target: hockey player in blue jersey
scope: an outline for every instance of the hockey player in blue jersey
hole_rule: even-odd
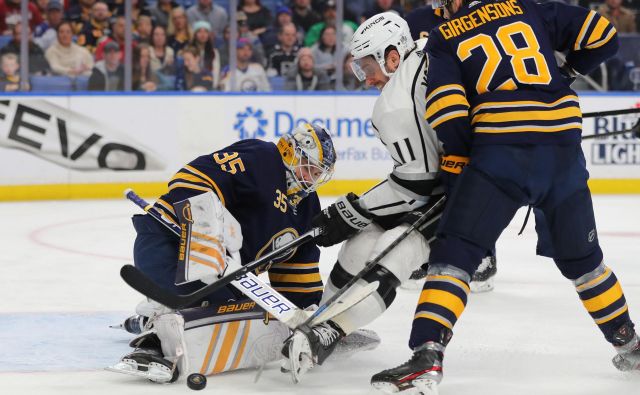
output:
[[[168,183],[168,192],[160,197],[153,207],[164,219],[175,224],[181,223],[182,210],[179,205],[187,199],[203,198],[215,201],[227,217],[220,221],[218,216],[206,217],[204,222],[212,229],[218,229],[216,222],[238,225],[221,235],[199,234],[190,243],[193,268],[186,279],[178,277],[181,240],[150,215],[134,215],[133,222],[137,235],[134,246],[135,266],[161,286],[180,294],[192,292],[208,282],[204,274],[217,270],[216,274],[225,272],[219,266],[240,265],[254,260],[269,251],[309,230],[312,218],[320,212],[320,204],[315,189],[330,179],[333,173],[336,155],[329,133],[318,125],[302,124],[292,132],[281,137],[277,144],[256,139],[240,141],[213,153],[198,157],[179,170]],[[124,323],[133,332],[143,332],[130,343],[134,349],[108,370],[145,377],[157,382],[173,382],[182,374],[197,372],[207,375],[238,369],[258,366],[280,358],[279,349],[290,331],[285,325],[272,319],[253,302],[231,287],[226,287],[192,308],[175,311],[148,299],[139,304],[136,310],[139,316]],[[272,288],[302,309],[319,303],[324,288],[318,268],[320,250],[312,243],[307,243],[288,253],[267,270]]]
[[[612,363],[622,371],[640,368],[640,341],[635,332],[621,286],[611,269],[605,264],[598,241],[585,161],[580,144],[581,116],[577,95],[569,86],[577,74],[587,74],[618,51],[616,30],[605,18],[592,11],[558,2],[538,4],[528,0],[487,0],[483,1],[443,0],[447,20],[430,33],[426,49],[430,63],[427,80],[426,117],[443,144],[444,152],[441,164],[449,198],[430,254],[428,275],[417,307],[409,344],[414,353],[408,362],[372,376],[372,386],[391,391],[416,389],[425,394],[437,393],[437,384],[441,381],[443,355],[454,325],[466,306],[471,275],[520,207],[529,206],[539,209],[547,220],[555,262],[562,275],[572,282],[587,311],[617,352]],[[554,50],[567,52],[566,63],[559,67],[555,63]]]

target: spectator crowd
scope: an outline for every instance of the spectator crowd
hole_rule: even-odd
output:
[[[256,92],[276,90],[311,91],[333,90],[339,85],[349,90],[361,90],[366,88],[351,74],[348,44],[358,25],[374,14],[385,11],[395,12],[403,16],[414,8],[430,4],[431,0],[344,0],[343,25],[337,26],[336,0],[237,0],[236,20],[238,39],[230,44],[229,0],[132,0],[132,90],[148,92],[166,90],[191,91],[233,91]],[[123,0],[31,0],[28,5],[28,21],[21,21],[20,0],[0,0],[0,91],[43,88],[55,81],[67,81],[69,90],[118,91],[125,89],[124,61],[126,20]],[[621,0],[573,0],[567,1],[591,8],[607,17],[621,33],[637,33],[637,22],[640,0],[625,2]],[[29,82],[20,83],[20,41],[22,29],[28,29],[28,64]],[[230,72],[230,45],[235,47],[235,73]],[[338,52],[337,41],[342,33],[342,51]],[[617,66],[624,68],[629,66],[627,61]],[[337,84],[336,78],[341,73],[343,79]]]

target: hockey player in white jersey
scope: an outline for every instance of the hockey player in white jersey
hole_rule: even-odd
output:
[[[352,192],[342,197],[313,219],[314,226],[321,226],[325,231],[315,242],[321,246],[330,246],[344,241],[324,292],[322,302],[328,299],[361,271],[369,260],[375,257],[402,233],[422,214],[438,201],[444,191],[438,179],[441,147],[434,131],[424,119],[427,59],[422,51],[427,39],[413,41],[406,21],[394,13],[376,14],[361,25],[352,38],[350,49],[353,56],[352,70],[358,79],[382,91],[373,108],[372,123],[377,136],[386,147],[394,162],[393,169],[386,179],[359,197]],[[324,361],[332,352],[339,339],[371,322],[385,311],[395,298],[397,287],[408,279],[426,260],[429,254],[429,240],[433,238],[437,221],[417,232],[412,232],[379,262],[377,266],[352,286],[363,287],[376,281],[380,284],[377,290],[349,309],[328,321],[305,331],[298,329],[283,347],[283,353],[288,359],[282,369],[291,371],[294,382],[311,367]]]

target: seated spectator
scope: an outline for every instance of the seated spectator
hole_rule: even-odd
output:
[[[121,62],[121,51],[119,46],[115,41],[110,41],[103,47],[104,59],[96,63],[92,71],[88,84],[88,89],[92,91],[120,91],[124,90],[124,68]]]
[[[266,7],[262,6],[260,0],[240,0],[238,6],[238,11],[243,11],[247,17],[247,23],[252,34],[259,37],[261,35],[266,32],[267,28],[271,23],[272,16],[270,11]]]
[[[1,35],[10,35],[12,31],[12,26],[22,22],[21,17],[21,0],[4,0],[0,2],[0,29]],[[44,21],[44,20],[37,6],[30,1],[28,4],[28,10],[29,26],[32,31],[40,24]]]
[[[260,38],[265,49],[268,54],[270,55],[278,41],[278,35],[280,32],[282,26],[293,22],[291,10],[287,7],[281,6],[276,9],[274,22]],[[302,42],[304,38],[304,31],[296,26],[297,42]]]
[[[149,8],[149,11],[154,25],[159,25],[163,27],[166,31],[168,29],[170,21],[170,14],[173,8],[177,8],[178,4],[172,0],[158,0],[154,6]]]
[[[190,45],[193,46],[199,50],[200,58],[200,66],[201,68],[210,72],[213,78],[213,86],[217,87],[219,83],[220,69],[220,55],[217,50],[213,45],[213,34],[210,24],[205,21],[199,21],[193,24],[194,37]]]
[[[134,36],[137,43],[142,43],[151,44],[151,39],[152,29],[153,27],[151,17],[148,15],[139,15],[137,21],[136,19]]]
[[[294,65],[299,48],[297,42],[296,28],[293,23],[289,23],[282,26],[278,36],[278,41],[270,55],[268,65],[268,73],[271,77],[276,75],[281,76],[285,75],[290,68]]]
[[[87,49],[72,42],[73,33],[72,32],[72,27],[70,22],[65,21],[58,25],[57,34],[57,41],[46,51],[45,56],[54,74],[61,75],[65,75],[73,78],[79,75],[89,76],[94,65],[93,57]]]
[[[312,52],[310,48],[301,48],[298,55],[295,67],[291,68],[286,76],[285,86],[285,90],[300,91],[319,91],[331,89],[329,77],[326,72],[322,69],[314,67],[314,60]]]
[[[145,15],[150,16],[150,12],[146,9],[146,5],[145,0],[132,0],[132,20],[136,22],[140,15]],[[125,16],[125,0],[116,0],[114,4],[111,8],[112,12],[112,16]]]
[[[96,0],[79,0],[69,7],[67,9],[65,16],[65,20],[70,21],[72,24],[74,34],[78,34],[82,28],[85,23],[89,22],[91,15],[91,11]]]
[[[262,65],[251,61],[252,55],[252,46],[250,41],[244,37],[237,40],[237,67],[235,75],[235,84],[232,85],[231,78],[231,74],[228,66],[223,69],[222,76],[222,87],[224,91],[259,92],[270,91],[271,87],[264,69]]]
[[[109,8],[105,2],[99,1],[92,5],[89,21],[83,23],[77,37],[77,44],[87,48],[93,55],[99,42],[109,36],[110,30],[110,26],[109,22],[110,14]]]
[[[29,30],[29,40],[28,44],[29,56],[29,74],[46,75],[49,71],[49,65],[44,55],[44,51],[39,46],[33,42],[31,32]],[[3,55],[7,53],[12,53],[18,56],[20,55],[20,42],[22,26],[21,22],[13,26],[12,33],[12,38],[7,45],[0,50],[0,55]]]
[[[45,51],[57,40],[57,28],[63,19],[63,4],[58,0],[50,0],[46,7],[46,20],[37,26],[34,32],[34,42]]]
[[[404,18],[402,7],[397,4],[395,0],[376,0],[374,4],[365,11],[361,17],[360,23],[362,23],[371,17],[377,14],[385,12],[394,12]]]
[[[322,18],[319,13],[314,10],[311,6],[311,0],[293,0],[292,10],[293,16],[293,23],[300,27],[307,33],[312,26],[322,21]]]
[[[158,90],[159,80],[153,71],[151,66],[150,57],[150,46],[146,43],[142,43],[133,48],[132,59],[132,89],[135,91],[139,91],[152,92]]]
[[[622,7],[622,0],[604,0],[606,2],[598,7],[597,12],[609,20],[614,26],[619,33],[636,33],[637,31],[635,17],[635,13],[631,10],[625,7]]]
[[[305,37],[304,44],[306,47],[310,47],[319,40],[321,31],[322,31],[326,25],[336,26],[336,5],[335,0],[327,0],[323,9],[323,21],[315,24],[308,30]],[[359,26],[352,21],[346,19],[343,21],[342,32],[343,44],[344,48],[348,48],[352,36],[358,27]]]
[[[198,92],[213,90],[213,78],[210,72],[200,67],[200,53],[198,49],[189,45],[184,48],[182,56],[183,56],[183,66],[178,70],[178,74],[176,78],[176,90],[185,91],[183,90]]]
[[[198,21],[208,21],[217,35],[222,34],[224,27],[228,25],[229,19],[227,12],[223,7],[217,5],[211,0],[198,0],[197,4],[194,5],[189,8],[186,13],[190,25]]]
[[[358,91],[367,89],[366,85],[355,76],[351,67],[351,63],[353,62],[353,56],[348,51],[344,58],[343,67],[343,86],[345,90],[352,91]]]
[[[177,57],[181,50],[192,40],[193,34],[186,13],[182,7],[176,7],[171,12],[171,23],[166,33],[169,35],[168,44],[173,50]]]
[[[326,71],[330,78],[334,74],[336,66],[336,30],[334,26],[326,25],[321,33],[320,40],[311,47],[316,67],[320,68]]]
[[[175,55],[173,49],[167,45],[167,38],[165,29],[161,24],[154,27],[152,35],[152,44],[150,47],[151,67],[154,72],[159,72],[166,75],[171,75],[175,74]]]
[[[108,43],[113,42],[119,46],[119,53],[121,57],[121,62],[124,62],[125,38],[125,17],[121,16],[112,19],[111,30],[111,35],[104,39],[100,41],[96,48],[95,55],[95,60],[98,61],[104,59],[104,48]],[[134,48],[136,44],[134,40],[133,44]]]
[[[0,67],[2,74],[0,77],[0,91],[5,92],[15,92],[20,90],[20,80],[18,56],[12,53],[8,53],[0,56]]]
[[[266,58],[264,48],[260,40],[257,36],[253,34],[249,28],[248,22],[246,14],[242,11],[238,11],[236,15],[238,27],[238,38],[243,38],[247,39],[251,43],[252,49],[252,62],[258,63],[264,67],[266,64]]]

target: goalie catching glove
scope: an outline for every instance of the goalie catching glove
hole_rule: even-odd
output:
[[[326,247],[334,245],[347,239],[370,224],[372,222],[371,215],[358,204],[359,196],[351,192],[345,196],[340,197],[336,202],[324,209],[312,219],[312,226],[322,228],[322,233],[316,238],[315,243],[319,246]]]

